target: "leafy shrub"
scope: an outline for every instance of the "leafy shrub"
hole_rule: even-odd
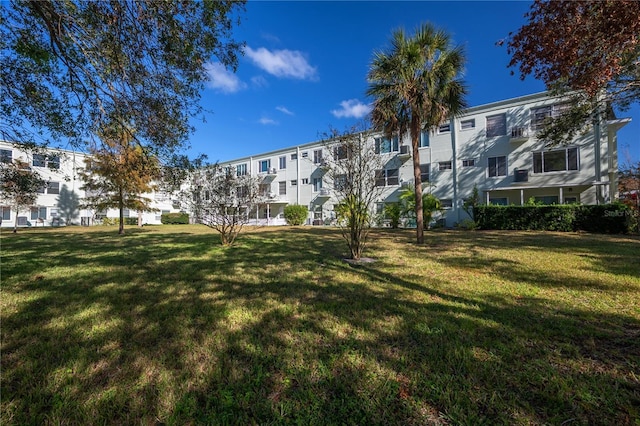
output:
[[[384,213],[385,217],[389,219],[391,228],[395,229],[398,228],[402,214],[402,209],[400,204],[396,202],[397,203],[389,203],[385,204],[384,209]]]
[[[189,215],[186,213],[165,213],[161,215],[161,224],[189,224]]]
[[[285,205],[284,212],[284,217],[288,225],[292,226],[296,226],[304,224],[308,216],[308,208],[303,205],[295,205]]]
[[[584,231],[602,233],[629,233],[631,220],[628,207],[621,204],[593,205],[572,205],[536,205],[514,206],[483,205],[474,207],[474,216],[480,229],[523,230],[575,231]]]

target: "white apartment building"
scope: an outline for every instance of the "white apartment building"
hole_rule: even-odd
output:
[[[422,132],[419,151],[424,187],[441,200],[445,210],[441,218],[443,225],[452,226],[468,217],[463,208],[464,200],[471,196],[475,185],[485,203],[522,205],[531,199],[547,204],[564,203],[599,204],[613,201],[617,196],[617,174],[618,170],[617,131],[631,120],[604,117],[566,146],[548,147],[535,135],[545,118],[559,114],[567,104],[562,98],[551,97],[545,92],[470,108],[461,116],[439,126],[435,133]],[[326,180],[321,165],[322,156],[328,155],[322,142],[314,142],[268,152],[221,163],[236,169],[237,173],[262,176],[263,191],[270,194],[270,201],[258,210],[261,224],[284,225],[283,210],[287,204],[307,205],[310,211],[309,224],[328,224],[335,218],[334,207],[339,201],[332,191],[332,183]],[[383,158],[384,170],[380,170],[380,184],[385,186],[376,209],[381,212],[383,204],[397,201],[402,185],[413,185],[413,169],[409,136],[389,139],[374,134],[369,141]]]
[[[468,217],[462,206],[476,186],[485,203],[521,205],[531,199],[547,204],[558,203],[602,204],[617,199],[617,180],[618,166],[617,131],[631,120],[603,117],[566,146],[548,147],[535,136],[544,118],[560,114],[567,102],[544,92],[470,108],[463,115],[443,124],[433,133],[425,131],[421,134],[419,154],[424,188],[440,199],[445,209],[440,219],[445,226],[453,226]],[[224,162],[220,166],[230,166],[240,175],[260,176],[263,193],[269,194],[268,201],[257,209],[255,223],[274,225],[284,225],[283,208],[289,204],[306,205],[310,210],[307,224],[330,224],[335,218],[334,206],[339,202],[321,166],[323,157],[327,155],[324,142],[318,141]],[[37,170],[48,183],[39,197],[36,205],[16,216],[9,206],[1,206],[2,227],[12,226],[16,219],[19,226],[53,225],[61,215],[61,192],[72,190],[81,200],[85,195],[77,176],[77,169],[83,167],[85,155],[74,151],[55,150],[49,155],[32,155],[8,143],[0,141],[0,162],[19,158]],[[380,212],[385,203],[396,202],[402,185],[413,185],[413,172],[409,137],[389,139],[375,134],[368,138],[385,166],[379,171],[380,185],[385,187],[375,208]],[[142,224],[160,224],[160,214],[179,211],[181,206],[172,194],[159,192],[149,195],[158,211],[151,213],[125,212],[125,216],[139,217]],[[118,217],[117,211],[97,212],[84,209],[70,223],[90,225],[104,217]]]
[[[68,224],[89,226],[100,223],[103,218],[119,218],[119,212],[115,209],[99,212],[94,210],[78,208],[86,196],[83,185],[77,171],[84,168],[87,155],[76,151],[57,149],[41,150],[37,153],[33,153],[9,142],[0,141],[0,162],[9,163],[15,160],[19,160],[29,166],[32,170],[37,172],[47,183],[40,191],[36,204],[27,209],[16,214],[14,207],[0,202],[0,226],[13,228],[16,221],[19,227],[64,225]],[[124,209],[124,216],[139,219],[141,224],[161,224],[160,217],[162,213],[178,212],[180,205],[172,201],[170,196],[162,192],[156,192],[146,195],[153,199],[152,207],[158,210],[153,212],[137,212]]]

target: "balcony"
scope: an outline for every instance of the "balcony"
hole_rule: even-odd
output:
[[[512,127],[511,130],[510,138],[510,142],[515,143],[519,143],[524,142],[528,140],[530,136],[530,132],[528,128],[524,127]]]
[[[398,158],[404,161],[409,159],[410,157],[411,159],[411,147],[407,145],[401,145],[398,154]]]
[[[321,188],[318,192],[318,197],[327,198],[331,196],[331,193],[330,189],[326,188]]]

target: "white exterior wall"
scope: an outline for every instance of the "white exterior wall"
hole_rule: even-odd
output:
[[[13,160],[21,160],[27,164],[47,182],[56,182],[60,185],[58,193],[51,193],[47,188],[44,194],[39,195],[35,205],[23,211],[17,215],[13,207],[0,202],[0,208],[10,210],[9,217],[2,220],[0,227],[13,227],[17,218],[20,218],[18,226],[50,226],[59,224],[58,218],[63,216],[60,201],[60,192],[66,190],[75,194],[81,203],[85,197],[85,191],[81,189],[83,184],[78,174],[78,170],[84,168],[86,154],[69,150],[51,149],[46,153],[60,157],[60,167],[56,170],[46,167],[35,166],[33,160],[33,154],[5,141],[0,141],[0,149],[11,151]],[[158,212],[142,212],[142,224],[161,224],[160,215],[162,211],[171,212],[176,212],[180,210],[174,208],[171,198],[162,193],[145,194],[153,200],[152,207],[157,208]],[[71,220],[69,225],[92,225],[100,222],[96,218],[96,211],[87,209],[79,209],[76,217]],[[107,218],[119,218],[119,212],[115,209],[109,209],[106,213]],[[129,217],[138,217],[138,212],[129,210]],[[37,207],[37,213],[31,212]]]

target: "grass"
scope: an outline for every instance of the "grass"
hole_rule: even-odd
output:
[[[110,228],[29,229],[15,235],[3,230],[1,238],[1,277],[2,361],[1,424],[382,424],[494,424],[640,424],[640,241],[639,237],[554,233],[441,231],[428,233],[425,247],[414,246],[412,231],[374,230],[367,255],[379,261],[353,268],[341,260],[347,249],[336,230],[311,228],[269,228],[246,233],[235,247],[223,249],[209,229],[196,226],[164,226],[130,230],[121,238]]]

